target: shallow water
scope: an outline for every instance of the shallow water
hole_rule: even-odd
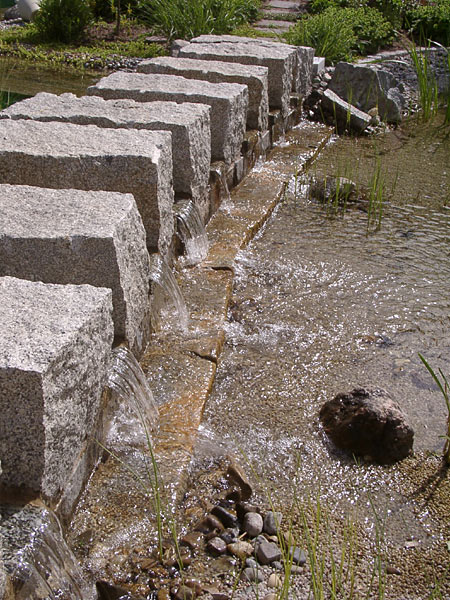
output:
[[[32,63],[9,57],[0,57],[0,90],[25,96],[33,96],[40,92],[46,92],[56,94],[69,93],[73,93],[78,96],[83,96],[86,92],[86,88],[97,82],[101,75],[92,73],[80,72],[72,68],[66,68],[62,67],[58,68],[44,68],[33,65]]]
[[[437,570],[449,559],[440,552],[449,534],[448,503],[448,478],[436,484],[439,491],[428,506],[421,496],[431,481],[438,481],[439,459],[428,457],[429,452],[441,452],[446,419],[444,400],[418,358],[418,351],[426,356],[432,366],[448,373],[450,360],[450,243],[450,131],[433,125],[428,128],[418,127],[390,132],[378,140],[345,138],[332,142],[309,172],[320,178],[323,174],[351,176],[363,190],[380,160],[387,198],[379,231],[367,233],[367,212],[356,207],[336,215],[309,198],[305,186],[292,175],[288,196],[262,232],[238,258],[233,298],[225,348],[220,361],[214,388],[205,412],[203,439],[207,454],[212,446],[243,455],[282,506],[287,506],[294,495],[319,497],[335,516],[356,510],[368,537],[374,536],[374,511],[384,516],[387,541],[401,553],[407,540],[416,539],[421,551],[430,550]],[[332,447],[319,425],[318,413],[322,403],[339,392],[362,386],[385,388],[401,406],[415,430],[415,456],[393,467],[359,464]],[[285,152],[293,174],[295,170],[295,149],[288,139],[278,152]],[[408,578],[401,591],[392,591],[392,598],[402,597],[412,580],[411,599],[419,580]],[[199,460],[205,455],[201,440],[198,446]],[[411,557],[400,555],[404,563]]]

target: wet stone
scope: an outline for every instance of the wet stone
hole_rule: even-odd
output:
[[[219,537],[215,537],[208,541],[206,547],[207,551],[212,555],[216,557],[226,553],[227,546],[224,540]]]
[[[220,520],[213,515],[208,515],[200,520],[195,526],[194,530],[206,534],[216,531],[222,531],[224,527]]]
[[[202,532],[198,531],[193,531],[188,533],[180,540],[180,544],[186,546],[190,547],[191,549],[195,551],[199,550],[203,546],[204,540]]]
[[[246,532],[251,539],[257,536],[262,532],[263,528],[263,519],[260,514],[253,512],[247,512],[243,520],[242,530]]]
[[[277,595],[274,593],[267,593],[263,598],[263,600],[277,600]]]
[[[239,529],[237,528],[227,528],[221,533],[220,537],[224,540],[226,544],[230,544],[237,541],[237,540],[239,533]]]
[[[280,560],[281,556],[281,552],[278,546],[271,542],[263,541],[265,542],[258,543],[256,547],[256,556],[259,562],[264,565]]]
[[[264,524],[263,526],[265,534],[266,532],[269,536],[273,536],[277,534],[278,528],[280,526],[282,519],[282,513],[278,512],[268,511],[264,518]]]
[[[172,595],[174,599],[175,600],[193,600],[197,595],[195,591],[191,588],[185,585],[182,585],[173,590]]]
[[[222,523],[224,527],[231,528],[235,527],[237,524],[237,517],[232,513],[226,509],[220,506],[216,506],[211,510],[211,514],[218,519]]]
[[[260,569],[256,568],[247,568],[242,571],[241,578],[241,580],[245,582],[260,583],[264,580],[264,576]]]
[[[228,545],[227,548],[230,553],[235,556],[243,560],[251,556],[253,552],[253,548],[252,544],[243,541],[239,541]]]
[[[169,591],[163,588],[163,589],[158,590],[157,595],[157,600],[170,600],[170,596]]]
[[[250,504],[246,502],[240,502],[236,503],[236,512],[239,520],[242,521],[247,513],[251,512],[255,513],[259,513],[260,511],[258,507],[256,505]]]

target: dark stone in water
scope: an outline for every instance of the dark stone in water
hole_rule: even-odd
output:
[[[96,587],[98,595],[98,600],[145,600],[140,596],[136,596],[132,595],[129,591],[124,588],[109,583],[105,581],[100,580],[96,582]]]
[[[338,447],[382,464],[388,464],[402,459],[409,455],[413,446],[414,431],[408,423],[400,408],[385,390],[377,389],[368,390],[361,388],[356,388],[348,393],[340,393],[323,405],[320,411],[320,419],[327,434]]]
[[[237,517],[232,513],[224,508],[220,506],[216,506],[211,510],[211,514],[218,519],[222,523],[224,527],[231,528],[235,527],[237,524]]]
[[[318,180],[313,179],[310,183],[310,195],[321,202],[332,204],[336,202],[340,206],[347,203],[353,203],[358,200],[355,183],[344,177],[327,176],[322,179]]]
[[[228,479],[234,483],[239,486],[241,494],[240,495],[240,500],[244,501],[248,500],[251,496],[253,491],[247,476],[241,467],[234,459],[230,457],[229,459],[230,463],[227,470],[227,475]]]

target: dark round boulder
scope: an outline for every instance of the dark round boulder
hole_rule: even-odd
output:
[[[337,446],[352,453],[377,462],[381,464],[387,464],[402,460],[412,452],[414,432],[412,428],[407,422],[404,414],[387,392],[381,389],[372,389],[356,388],[348,393],[340,393],[323,405],[320,411],[320,419],[326,433]]]

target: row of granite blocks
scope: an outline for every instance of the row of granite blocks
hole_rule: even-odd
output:
[[[138,73],[116,72],[89,88],[86,96],[42,94],[15,104],[0,113],[0,298],[2,330],[0,345],[0,458],[1,462],[0,491],[3,500],[40,496],[62,515],[68,515],[96,460],[91,439],[102,435],[105,396],[104,389],[113,344],[123,340],[138,357],[148,342],[150,331],[150,253],[157,251],[170,262],[174,251],[174,200],[191,198],[206,223],[218,204],[215,175],[220,172],[228,185],[236,185],[283,131],[293,125],[299,109],[293,109],[293,91],[297,100],[309,90],[314,50],[269,41],[225,36],[201,36],[180,47],[178,56],[157,58],[141,62]]]

